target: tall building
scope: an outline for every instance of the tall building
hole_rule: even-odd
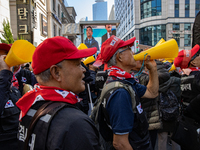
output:
[[[123,39],[123,40],[127,40],[134,36],[135,36],[138,41],[142,44],[153,46],[162,38],[168,40],[172,38],[176,39],[180,49],[191,49],[192,32],[192,28],[196,14],[200,11],[200,0],[150,0],[152,1],[144,0],[115,0],[115,19],[120,20],[120,24],[117,28],[117,36]]]
[[[95,2],[97,3],[93,4],[93,20],[107,20],[107,2],[104,2],[104,0],[96,0]]]
[[[112,7],[113,8],[111,8],[108,20],[115,20],[115,10],[114,12],[115,9],[113,4]]]
[[[1,24],[0,29],[0,36],[1,38],[4,31],[3,30],[3,25],[2,25],[4,20],[10,22],[10,13],[9,4],[9,0],[0,0],[0,11],[1,9],[0,18],[1,18],[0,21],[0,26]]]
[[[11,27],[14,39],[15,40],[19,39],[18,38],[27,40],[37,46],[43,41],[47,38],[53,37],[56,36],[63,36],[63,28],[64,24],[73,23],[75,22],[75,19],[76,13],[73,7],[65,7],[68,6],[68,5],[66,0],[9,0],[8,3],[8,7],[10,4],[10,13],[9,10],[9,6],[7,11],[11,14],[10,15],[2,8],[6,14],[0,12],[0,15],[4,16],[9,16],[8,19],[11,20]],[[0,6],[2,5],[1,4],[5,7],[7,3],[5,2],[8,0],[0,0]],[[75,41],[76,36],[67,36],[71,41]]]

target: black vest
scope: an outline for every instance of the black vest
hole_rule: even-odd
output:
[[[14,87],[12,87],[10,92],[9,93],[9,99],[7,101],[6,105],[5,105],[3,110],[0,116],[0,141],[5,141],[10,139],[14,139],[17,138],[17,134],[19,121],[19,117],[20,111],[18,107],[15,104],[21,96],[20,92]]]
[[[56,107],[49,112],[45,115],[39,118],[37,122],[34,127],[34,129],[29,139],[28,145],[28,149],[38,149],[45,150],[46,148],[46,143],[48,135],[48,130],[50,126],[51,122],[51,121],[58,111],[65,107],[72,107],[76,109],[76,107],[72,105],[65,103],[67,104],[57,107]],[[26,115],[22,118],[22,121],[20,121],[19,128],[18,138],[19,142],[19,149],[24,149],[25,145],[25,141],[27,137],[28,129],[30,125],[30,123],[33,117],[39,108],[43,104],[47,102],[47,101],[43,102],[38,102],[30,108]]]
[[[129,140],[130,144],[134,150],[152,150],[152,148],[149,135],[148,127],[148,123],[145,112],[146,111],[140,112],[139,113],[137,108],[133,110],[135,114],[134,123],[132,132],[129,133]],[[104,113],[104,117],[107,119],[105,119],[108,125],[109,126],[110,126],[109,117],[106,111],[105,105],[106,107],[109,98],[114,91],[118,89],[118,88],[116,89],[110,93],[111,92],[107,92],[107,93],[104,98],[107,100],[102,102],[105,103],[101,106],[103,106],[102,110]],[[140,100],[138,96],[135,93],[136,107],[140,104]],[[139,139],[141,140],[138,140]]]
[[[200,92],[200,71],[193,71],[189,76],[185,75],[181,77],[181,84],[180,87],[181,85],[182,96],[181,94],[183,102],[190,103],[192,99],[194,99]]]

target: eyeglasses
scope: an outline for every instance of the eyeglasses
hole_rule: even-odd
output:
[[[121,53],[129,49],[130,51],[131,49],[131,47],[127,46],[129,47],[119,52],[120,53]]]

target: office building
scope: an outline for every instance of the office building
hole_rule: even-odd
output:
[[[95,2],[97,3],[93,4],[93,18],[94,22],[96,20],[107,20],[107,2],[104,2],[104,0],[96,0]]]
[[[7,21],[10,22],[10,13],[9,4],[9,0],[0,0],[0,11],[1,9],[0,18],[1,18],[0,21],[0,26],[1,24],[0,29],[0,36],[2,39],[2,35],[4,31],[3,30],[3,23],[4,19],[7,23]]]
[[[115,0],[115,19],[120,20],[120,24],[117,28],[117,36],[123,39],[123,40],[127,40],[135,36],[139,43],[147,45],[154,46],[162,38],[168,40],[172,38],[176,39],[180,49],[191,49],[192,33],[192,28],[196,14],[200,11],[200,0],[150,0],[152,1],[146,0]]]

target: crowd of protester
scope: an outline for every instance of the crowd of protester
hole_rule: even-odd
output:
[[[10,67],[4,61],[12,45],[1,43],[0,46],[0,150],[15,150],[28,149],[35,150],[44,149],[53,150],[58,149],[62,150],[66,149],[75,150],[81,149],[86,150],[116,149],[123,150],[167,150],[169,144],[173,150],[189,150],[187,149],[199,150],[200,146],[200,69],[200,41],[194,42],[191,50],[183,50],[179,51],[178,55],[171,63],[164,59],[151,60],[150,54],[143,60],[135,60],[133,56],[139,54],[144,50],[134,53],[131,48],[135,40],[135,36],[126,42],[108,32],[109,36],[102,45],[100,53],[97,55],[97,48],[91,45],[96,42],[92,36],[92,28],[88,26],[87,31],[86,45],[90,48],[79,50],[69,39],[60,36],[49,38],[44,41],[36,48],[31,61],[33,62]],[[189,118],[190,122],[195,122],[194,127],[187,127],[189,131],[194,130],[195,126],[195,132],[179,131],[180,118]],[[92,56],[92,61],[83,61]],[[29,84],[30,90],[24,89]],[[174,64],[175,69],[171,69]],[[191,142],[187,142],[189,137]],[[106,28],[110,28],[108,24]],[[182,139],[181,143],[178,139]]]

